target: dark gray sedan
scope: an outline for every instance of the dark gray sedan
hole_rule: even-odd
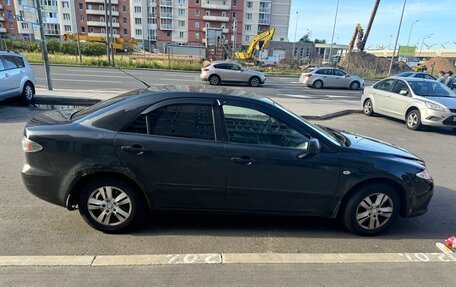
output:
[[[398,215],[410,217],[425,213],[433,193],[433,181],[421,159],[403,149],[372,139],[313,125],[270,100],[229,90],[213,91],[196,87],[169,87],[137,91],[123,95],[81,110],[51,111],[32,118],[26,126],[22,145],[27,159],[22,170],[23,181],[30,192],[45,200],[72,210],[78,209],[83,217],[92,227],[105,232],[121,232],[137,223],[144,211],[179,210],[213,212],[244,212],[310,215],[342,219],[346,227],[353,232],[365,235],[377,234],[392,224]]]

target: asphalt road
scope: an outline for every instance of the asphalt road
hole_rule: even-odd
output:
[[[127,91],[145,87],[142,83],[128,75],[118,70],[109,68],[71,67],[62,66],[51,66],[51,73],[54,89],[96,90],[109,91]],[[230,88],[238,89],[242,89],[265,96],[276,97],[283,97],[307,99],[326,99],[330,98],[335,99],[359,101],[361,97],[361,92],[357,91],[338,89],[322,89],[318,90],[306,87],[299,83],[298,77],[267,77],[266,83],[260,87],[254,88],[242,84],[234,85],[230,84]],[[199,80],[199,73],[142,70],[124,70],[133,76],[151,85],[209,85]],[[46,88],[46,82],[44,70],[42,65],[31,65],[37,78],[37,84],[39,88]],[[365,85],[371,85],[374,81],[367,81]]]
[[[304,217],[196,215],[180,214],[166,214],[150,216],[141,228],[130,234],[108,235],[91,229],[78,214],[42,201],[25,190],[20,177],[23,158],[20,143],[25,122],[34,114],[40,112],[35,108],[0,106],[0,143],[1,148],[0,165],[1,192],[0,211],[0,255],[84,255],[204,253],[218,252],[231,253],[269,252],[284,253],[409,252],[435,252],[435,242],[440,242],[456,232],[456,198],[455,194],[456,180],[454,174],[456,153],[455,134],[446,130],[433,130],[414,132],[407,130],[403,123],[381,117],[367,118],[361,114],[343,117],[323,122],[329,126],[344,129],[374,137],[402,146],[426,160],[428,167],[436,182],[435,194],[428,213],[420,217],[408,219],[400,218],[394,226],[382,235],[375,237],[361,237],[350,234],[335,220]]]

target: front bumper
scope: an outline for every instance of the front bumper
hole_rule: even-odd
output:
[[[427,108],[421,111],[421,120],[422,124],[430,126],[452,127],[456,129],[456,113],[448,112],[443,112],[430,109]]]
[[[416,177],[413,184],[413,190],[410,192],[408,194],[406,209],[402,212],[403,217],[413,217],[421,215],[427,212],[428,206],[433,196],[434,192],[434,184],[433,180],[426,180]]]

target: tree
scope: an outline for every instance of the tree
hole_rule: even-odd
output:
[[[315,38],[314,42],[317,44],[326,44],[326,40],[324,39],[319,39]]]
[[[311,32],[312,31],[309,31],[305,34],[304,34],[299,41],[299,42],[308,43],[312,43],[312,40],[310,40]]]

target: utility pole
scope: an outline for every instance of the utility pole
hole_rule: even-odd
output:
[[[114,44],[113,29],[112,12],[112,0],[109,0],[109,14],[110,34],[110,41],[112,40],[111,48],[112,62],[111,62],[113,66],[115,66],[114,59]]]
[[[110,54],[110,43],[109,32],[108,15],[108,5],[107,0],[104,1],[105,16],[105,20],[106,38],[107,56],[107,61],[109,67],[111,65]]]
[[[232,55],[233,53],[232,57],[234,60],[235,56],[236,44],[237,25],[237,21],[238,20],[234,19],[233,26],[233,42]]]
[[[47,89],[49,90],[53,90],[50,72],[50,67],[48,55],[47,46],[45,39],[45,34],[43,26],[42,14],[40,0],[36,0],[36,5],[38,16],[38,20],[40,28],[41,40],[42,50],[43,60],[44,58],[45,71],[47,82]]]
[[[392,68],[395,56],[396,50],[397,45],[400,33],[402,22],[407,0],[404,0],[403,8],[402,11],[399,25],[398,30],[394,47],[393,52],[391,59],[390,65],[388,73],[388,76],[390,76],[392,71]]]
[[[299,11],[296,11],[296,19],[295,32],[293,44],[292,51],[292,55],[291,59],[293,63],[295,50],[296,41],[297,31],[298,23],[298,19]]]
[[[334,21],[332,35],[330,46],[330,50],[329,53],[328,58],[331,62],[331,57],[333,46],[333,42],[335,31],[337,19],[338,13],[339,4],[339,0],[337,0],[336,11]]]

